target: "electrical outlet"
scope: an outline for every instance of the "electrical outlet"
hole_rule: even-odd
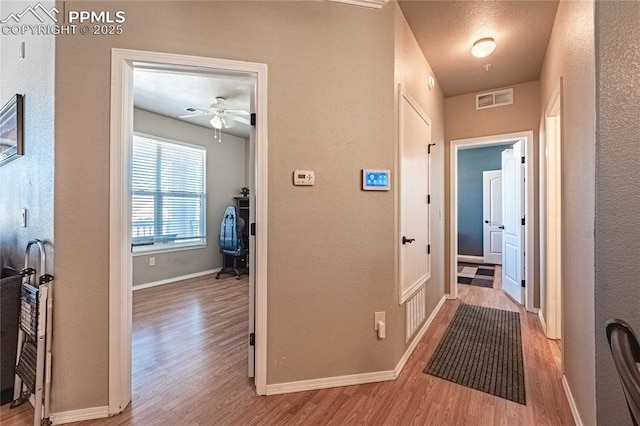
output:
[[[385,323],[386,322],[385,317],[386,312],[375,312],[374,317],[374,329],[377,330],[379,329],[379,323],[381,322]]]
[[[156,261],[155,257],[151,256],[153,257],[149,257],[149,266],[153,267],[154,266],[156,265]]]

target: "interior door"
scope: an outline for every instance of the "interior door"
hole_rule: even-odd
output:
[[[502,186],[502,213],[504,230],[503,231],[502,258],[502,282],[503,288],[513,299],[522,304],[524,297],[524,288],[522,284],[523,275],[523,227],[522,223],[523,213],[523,185],[522,142],[520,141],[514,144],[512,148],[502,152],[502,173],[503,177]]]
[[[484,263],[495,264],[502,264],[502,258],[502,170],[483,171],[483,251]]]
[[[246,337],[251,344],[255,331],[255,305],[256,271],[256,238],[250,230],[249,235],[249,260],[248,264],[249,270],[249,321],[248,328],[249,336]],[[250,133],[248,145],[249,160],[246,165],[248,170],[247,176],[250,193],[249,198],[250,207],[249,212],[249,226],[255,223],[256,199],[256,156],[255,158],[256,132],[255,125],[250,125]],[[248,344],[248,377],[255,377],[255,345]],[[255,111],[256,88],[254,83],[251,90],[250,97],[250,111]]]
[[[429,164],[430,122],[428,118],[416,102],[401,90],[400,103],[400,192],[401,199],[400,208],[400,239],[399,243],[400,257],[400,299],[402,303],[427,281],[430,277],[429,214]]]

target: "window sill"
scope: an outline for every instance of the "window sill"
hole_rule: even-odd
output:
[[[133,257],[156,254],[180,251],[193,250],[198,249],[202,249],[207,247],[207,243],[199,243],[192,245],[166,245],[162,246],[158,245],[150,246],[149,247],[141,246],[133,251],[131,253]]]

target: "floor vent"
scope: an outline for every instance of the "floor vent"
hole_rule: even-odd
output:
[[[482,109],[503,106],[513,104],[513,88],[496,91],[476,95],[476,110]]]
[[[425,319],[425,288],[423,285],[412,297],[406,304],[406,340],[408,343],[409,340],[422,324]]]

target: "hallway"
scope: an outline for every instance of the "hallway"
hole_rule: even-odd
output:
[[[235,425],[345,424],[438,425],[573,425],[572,415],[561,386],[558,344],[545,338],[537,316],[520,308],[500,290],[499,273],[494,288],[490,289],[466,285],[458,286],[459,299],[446,301],[441,310],[396,381],[385,382],[264,397],[259,397],[252,393],[244,374],[245,342],[235,338],[227,342],[239,347],[233,353],[242,354],[243,359],[234,359],[235,368],[215,364],[216,357],[197,351],[191,353],[193,363],[200,366],[190,379],[173,382],[174,386],[153,386],[153,380],[145,376],[146,368],[136,369],[134,383],[146,382],[146,391],[136,387],[133,405],[120,415],[112,418],[76,423],[80,425],[144,425],[155,424],[196,425],[230,424]],[[462,302],[501,309],[519,311],[521,315],[527,402],[525,406],[424,374],[422,370],[442,337],[458,305]],[[3,405],[0,415],[3,425],[29,425],[30,410],[20,409],[15,414]],[[201,291],[200,306],[221,301],[209,293]],[[170,324],[184,328],[179,321],[166,321],[164,327]],[[201,342],[202,347],[215,347],[215,341],[208,342]],[[241,306],[235,306],[236,313],[244,310]],[[208,279],[209,288],[217,283]]]

